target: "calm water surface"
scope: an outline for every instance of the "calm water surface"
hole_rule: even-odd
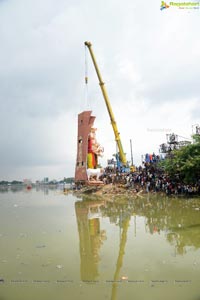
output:
[[[71,194],[65,195],[60,191],[56,190],[34,190],[28,191],[16,191],[0,192],[0,300],[41,300],[72,300],[100,300],[104,299],[121,300],[143,300],[148,299],[161,300],[200,300],[200,198],[187,199],[163,198],[159,196],[130,199],[126,197],[98,199],[92,196],[77,197]]]

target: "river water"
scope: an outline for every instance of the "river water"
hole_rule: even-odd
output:
[[[135,199],[126,197],[116,197],[96,198],[92,196],[80,196],[65,194],[58,190],[34,190],[8,191],[0,192],[0,300],[56,300],[100,300],[105,299],[122,300],[169,300],[200,300],[200,199],[171,198],[161,197],[159,195],[139,197]]]

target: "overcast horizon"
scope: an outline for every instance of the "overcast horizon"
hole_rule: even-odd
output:
[[[0,180],[22,180],[26,178],[41,180],[45,177],[58,180],[67,177],[73,177],[76,163],[77,121],[78,114],[85,110],[91,110],[96,119],[97,135],[98,142],[104,147],[104,156],[99,162],[105,167],[107,159],[111,158],[116,148],[112,128],[97,78],[89,53],[87,54],[88,76],[88,91],[84,84],[85,70],[85,40],[91,41],[98,65],[101,72],[120,133],[124,150],[127,154],[127,159],[130,160],[130,138],[133,145],[133,158],[136,165],[141,164],[141,154],[154,152],[158,154],[160,144],[166,142],[166,134],[173,133],[190,140],[195,124],[200,124],[200,44],[199,33],[200,9],[180,9],[174,6],[160,11],[161,1],[157,0],[147,3],[138,0],[134,1],[104,0],[100,2],[73,0],[42,0],[0,0],[0,38],[1,42],[0,69],[1,136],[0,141]]]

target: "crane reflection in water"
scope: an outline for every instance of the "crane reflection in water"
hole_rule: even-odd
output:
[[[99,252],[101,247],[106,239],[106,231],[100,229],[100,219],[102,216],[102,211],[105,212],[107,208],[107,214],[114,218],[115,222],[117,220],[114,215],[112,216],[109,214],[110,210],[106,201],[92,200],[88,199],[84,201],[79,201],[75,203],[75,206],[77,221],[80,243],[80,254],[81,264],[80,268],[81,278],[82,281],[95,281],[99,275],[98,270],[98,264],[100,260]],[[124,219],[122,215],[122,210],[117,210],[119,214],[120,240],[119,252],[116,264],[116,268],[113,276],[112,289],[112,294],[111,298],[112,300],[116,299],[116,295],[118,283],[120,280],[120,271],[123,264],[123,258],[125,251],[125,247],[127,239],[127,232],[131,215],[127,213]]]
[[[105,230],[101,230],[101,226],[100,222],[102,218],[108,217],[111,223],[116,224],[119,228],[120,237],[116,260],[115,268],[113,268],[112,287],[112,292],[111,299],[116,300],[117,287],[122,280],[127,280],[136,275],[137,271],[141,272],[139,264],[135,266],[135,271],[127,268],[127,278],[123,278],[121,272],[126,249],[128,228],[133,229],[135,238],[137,225],[136,219],[143,217],[144,221],[145,236],[159,235],[161,240],[165,240],[174,250],[174,256],[179,256],[186,255],[188,251],[194,250],[198,250],[200,246],[199,230],[200,226],[199,219],[199,203],[200,199],[170,199],[166,197],[154,197],[150,198],[148,197],[133,199],[124,198],[111,201],[95,199],[88,196],[84,196],[81,201],[75,203],[76,216],[79,235],[80,257],[81,263],[80,267],[81,281],[97,281],[99,276],[98,267],[100,260],[100,252],[101,246],[105,243],[107,238]],[[133,242],[137,247],[137,238]],[[134,237],[130,234],[129,239]],[[129,228],[134,225],[134,228]]]

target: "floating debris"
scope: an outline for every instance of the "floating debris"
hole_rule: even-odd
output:
[[[56,268],[61,269],[64,267],[61,265],[57,265]]]
[[[123,276],[122,275],[121,280],[128,280],[128,276]]]
[[[45,245],[37,245],[36,248],[45,248],[47,246]]]
[[[47,263],[45,263],[40,266],[44,267],[48,267],[51,263],[49,262]]]
[[[7,263],[7,260],[2,260],[2,263]]]
[[[25,233],[20,233],[19,236],[23,238],[27,238],[27,234]]]
[[[20,265],[26,265],[24,266],[29,265],[29,263],[21,262]]]

